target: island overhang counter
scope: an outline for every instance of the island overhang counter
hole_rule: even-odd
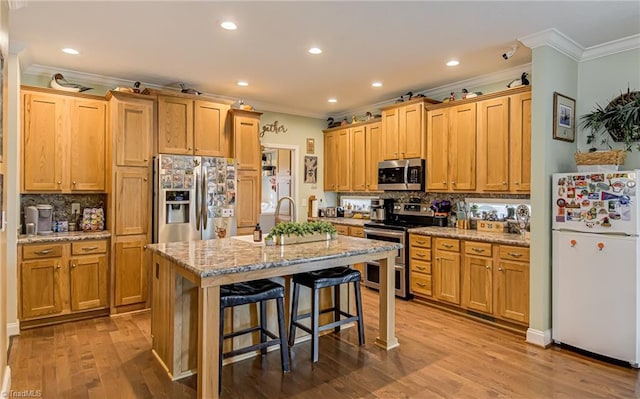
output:
[[[395,259],[401,244],[347,236],[339,236],[332,240],[288,245],[262,246],[231,238],[196,241],[153,244],[147,246],[153,254],[151,262],[152,284],[152,323],[153,353],[174,380],[197,372],[197,398],[218,398],[218,378],[220,298],[220,286],[236,282],[293,275],[298,273],[370,261],[378,261],[381,268],[379,303],[379,334],[374,344],[386,350],[399,346],[395,333],[394,279]]]

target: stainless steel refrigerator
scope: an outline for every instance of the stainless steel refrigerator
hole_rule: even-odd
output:
[[[234,210],[237,181],[235,160],[229,158],[188,156],[181,155],[159,154],[154,163],[154,242],[169,242],[221,238],[235,235],[236,227]]]

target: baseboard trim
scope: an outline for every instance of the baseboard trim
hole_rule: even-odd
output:
[[[7,336],[9,337],[13,336],[20,335],[20,323],[21,322],[17,321],[13,323],[7,323]]]
[[[538,346],[546,348],[552,344],[551,331],[550,329],[543,331],[536,330],[531,328],[528,328],[526,334],[526,342]]]
[[[11,391],[11,370],[9,366],[6,366],[3,375],[2,383],[2,387],[0,393],[0,398],[8,398]]]

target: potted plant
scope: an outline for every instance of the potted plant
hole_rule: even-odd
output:
[[[309,222],[300,222],[280,223],[271,229],[270,233],[264,238],[268,246],[270,242],[281,245],[285,244],[326,240],[337,237],[337,230],[331,223],[323,221],[311,221]]]
[[[596,135],[600,134],[604,136],[601,141],[601,144],[606,145],[611,149],[612,148],[608,141],[610,136],[614,142],[620,142],[624,143],[626,151],[632,151],[633,143],[640,141],[640,91],[630,91],[630,89],[615,98],[604,108],[597,104],[593,111],[581,117],[581,126],[591,131],[587,138],[587,144],[592,144],[596,139]],[[640,143],[636,148],[640,151]],[[589,151],[595,151],[594,147]]]

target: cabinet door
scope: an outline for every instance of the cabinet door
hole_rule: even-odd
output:
[[[30,93],[24,95],[23,157],[24,191],[62,191],[63,175],[63,156],[66,103],[61,97]]]
[[[448,109],[438,109],[427,112],[427,190],[447,190],[448,186],[448,160],[449,146],[448,137],[449,133],[448,116]]]
[[[337,157],[337,131],[333,131],[324,134],[324,191],[337,191],[337,172],[338,168]]]
[[[366,126],[365,151],[365,179],[366,183],[365,184],[367,191],[378,191],[378,163],[382,161],[381,146],[382,136],[381,127],[381,123],[375,123]]]
[[[493,290],[492,281],[493,277],[492,270],[492,258],[484,257],[479,257],[468,255],[464,255],[462,294],[462,306],[466,308],[488,313],[492,313]]]
[[[531,92],[510,96],[510,163],[509,167],[510,177],[510,191],[515,192],[529,192],[531,184]]]
[[[243,170],[260,171],[261,167],[261,153],[259,139],[259,118],[239,115],[234,115],[234,151],[237,164],[238,170]]]
[[[152,136],[153,122],[153,104],[147,101],[143,102],[130,103],[122,101],[117,101],[117,116],[114,122],[116,145],[116,165],[121,166],[150,167],[150,152]]]
[[[229,146],[229,142],[225,128],[227,112],[230,109],[228,105],[196,100],[194,104],[194,154],[200,156],[207,156],[226,157],[230,156]]]
[[[63,283],[67,278],[67,269],[63,267],[63,258],[51,258],[42,260],[26,261],[21,264],[21,280],[22,314],[23,318],[28,318],[54,314],[62,312],[63,308]]]
[[[338,163],[337,178],[337,187],[338,191],[351,191],[351,157],[350,134],[349,129],[338,131],[337,144],[337,159]]]
[[[449,144],[450,182],[450,188],[455,191],[464,191],[475,190],[476,186],[476,103],[457,106],[451,109],[449,114],[450,120]]]
[[[144,239],[129,241],[115,243],[115,306],[128,305],[147,301],[148,279],[148,264],[144,247],[146,245],[146,241]]]
[[[425,158],[424,150],[425,144],[426,127],[424,121],[424,107],[423,103],[417,103],[399,108],[399,146],[401,159],[414,158]]]
[[[168,154],[182,154],[187,155],[193,153],[193,100],[168,96],[158,96],[158,152]]]
[[[148,230],[149,216],[151,205],[149,201],[150,186],[148,179],[148,168],[137,170],[133,169],[127,170],[118,170],[116,173],[116,193],[115,197],[116,215],[115,225],[116,235],[146,234]]]
[[[446,251],[436,250],[435,275],[435,297],[440,300],[455,304],[460,304],[460,254]]]
[[[260,195],[261,191],[260,186],[260,175],[255,172],[240,172],[238,175],[238,183],[236,199],[236,214],[238,233],[239,235],[241,227],[247,231],[246,234],[250,233],[258,222],[260,205]]]
[[[529,264],[525,262],[510,261],[501,259],[496,272],[496,298],[497,315],[503,318],[523,323],[529,323]]]
[[[105,191],[106,157],[106,102],[76,99],[71,102],[70,114],[71,118],[70,133],[70,190],[75,191]]]
[[[351,169],[351,191],[365,191],[366,189],[367,166],[366,161],[366,126],[360,126],[350,129],[351,140],[350,144],[351,152],[351,163],[345,165],[347,169]]]
[[[478,140],[477,159],[478,190],[483,191],[506,191],[510,188],[508,184],[509,178],[509,101],[506,97],[478,102],[477,129]]]
[[[382,112],[382,155],[384,160],[389,160],[398,159],[399,157],[398,150],[399,152],[399,111],[396,107],[395,109],[386,110]]]
[[[104,307],[107,305],[107,289],[108,285],[107,276],[107,266],[106,255],[91,256],[73,257],[70,260],[70,279],[71,311],[78,311]]]

